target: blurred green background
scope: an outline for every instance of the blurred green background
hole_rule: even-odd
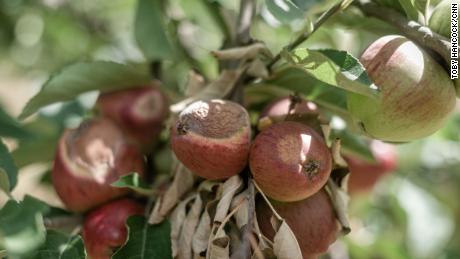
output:
[[[332,247],[330,258],[460,258],[460,120],[459,107],[442,130],[426,139],[398,146],[399,158],[399,169],[381,181],[371,193],[352,197],[350,208],[350,218],[353,232]],[[0,104],[11,116],[17,116],[29,98],[35,94],[50,74],[75,61],[88,60],[108,60],[126,63],[143,63],[145,60],[133,37],[136,2],[128,0],[0,0]],[[65,127],[77,125],[90,111],[98,93],[88,93],[69,103],[51,105],[26,121],[26,127],[39,136],[33,140],[5,140],[20,170],[19,183],[12,195],[19,199],[26,194],[32,194],[56,206],[60,205],[47,179],[56,140]],[[210,78],[217,77],[217,65],[210,52],[221,47],[225,32],[214,22],[211,10],[206,2],[215,2],[225,8],[224,16],[230,20],[238,11],[238,1],[228,0],[213,1],[201,0],[170,0],[168,11],[168,23],[191,58],[199,62],[194,65],[188,60],[163,64],[163,79],[168,86],[181,91],[184,87],[189,69],[195,65]],[[383,35],[396,32],[382,21],[364,17],[353,6],[346,11],[333,18],[317,31],[304,45],[313,48],[332,48],[346,50],[355,56],[359,55],[370,42]],[[308,28],[309,21],[329,7],[333,2],[316,0],[302,1],[293,1],[307,12],[299,16],[303,19],[284,19],[282,14],[278,15],[276,7],[269,5],[277,1],[259,1],[260,12],[253,22],[251,32],[252,38],[265,42],[273,53],[277,53],[300,33]],[[0,200],[2,205],[6,200],[5,195]],[[299,15],[291,12],[290,17]]]

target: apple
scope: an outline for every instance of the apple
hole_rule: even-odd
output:
[[[237,174],[241,172],[247,164],[248,156],[250,147],[251,131],[249,116],[245,108],[238,104],[231,101],[215,99],[208,101],[197,101],[188,106],[180,113],[179,118],[175,125],[171,131],[171,147],[178,159],[190,170],[199,176],[210,180],[225,179]]]
[[[296,101],[291,96],[287,96],[276,99],[264,108],[260,115],[261,118],[268,116],[275,119],[277,121],[281,121],[285,119],[288,114],[318,114],[318,109],[316,104],[312,102],[302,99],[298,100],[298,103],[292,103]]]
[[[99,207],[92,211],[85,217],[82,231],[82,235],[87,254],[90,259],[110,259],[113,252],[113,249],[121,246],[127,241],[127,232],[126,221],[131,215],[144,215],[144,206],[130,199],[123,199],[112,201]]]
[[[112,199],[122,196],[128,193],[130,189],[112,187],[110,184],[116,181],[121,176],[134,172],[144,175],[144,159],[142,154],[136,145],[129,142],[123,133],[114,123],[107,119],[101,118],[84,121],[77,129],[69,129],[64,132],[59,141],[52,171],[52,179],[55,190],[63,202],[69,210],[77,212],[82,212],[106,202]]]
[[[384,176],[394,171],[397,166],[397,154],[394,146],[380,141],[375,140],[371,142],[370,147],[376,161],[373,163],[353,155],[343,155],[348,164],[350,172],[348,183],[348,191],[351,193],[357,193],[370,191],[378,181]]]
[[[306,199],[294,202],[279,202],[273,201],[272,204],[277,213],[284,219],[293,232],[298,242],[304,259],[309,259],[316,258],[327,251],[329,246],[337,239],[340,229],[340,225],[336,219],[336,215],[328,194],[323,188],[318,192]],[[256,202],[256,212],[258,224],[262,234],[271,240],[273,240],[275,233],[270,221],[273,214],[266,202],[258,195]]]
[[[323,139],[319,134],[310,127],[302,123],[289,121],[285,121],[272,125],[257,135],[251,146],[249,162],[251,172],[256,182],[266,195],[276,200],[285,202],[302,200],[312,195],[321,189],[327,181],[331,172],[332,162],[331,153]]]
[[[349,92],[347,96],[348,109],[353,116],[356,124],[360,126],[365,134],[373,138],[391,142],[407,142],[428,136],[442,127],[454,108],[456,95],[454,85],[447,73],[438,63],[421,48],[403,36],[389,35],[378,39],[365,50],[360,59],[367,72],[380,91],[380,99],[375,99],[355,93]]]
[[[102,93],[96,102],[96,106],[101,115],[110,118],[132,138],[146,148],[151,147],[162,130],[164,120],[169,116],[169,104],[167,99],[160,89],[160,83],[155,81],[152,85],[125,89],[112,92]]]

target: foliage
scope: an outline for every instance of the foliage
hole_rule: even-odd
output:
[[[82,239],[74,233],[45,230],[44,220],[50,215],[51,207],[29,195],[17,202],[11,194],[17,184],[18,170],[40,162],[50,169],[58,137],[66,127],[92,115],[91,105],[84,104],[90,99],[85,93],[97,91],[105,92],[148,83],[151,76],[160,76],[173,103],[177,103],[185,98],[189,70],[193,68],[208,82],[218,77],[218,65],[225,68],[225,61],[215,59],[211,53],[219,48],[232,46],[235,21],[238,17],[238,4],[229,0],[201,0],[194,3],[185,0],[91,1],[16,1],[0,0],[0,55],[7,57],[0,65],[25,77],[34,78],[38,74],[46,74],[49,78],[38,93],[25,106],[19,118],[28,120],[19,122],[0,106],[0,189],[8,194],[8,200],[0,211],[0,256],[4,248],[12,258],[85,258]],[[384,22],[362,14],[357,6],[351,6],[331,18],[296,49],[285,48],[296,36],[311,32],[315,20],[333,5],[332,1],[300,0],[259,1],[259,12],[254,18],[250,30],[252,38],[265,44],[270,53],[281,53],[282,60],[274,66],[269,77],[249,82],[244,91],[249,112],[257,117],[259,109],[276,97],[297,93],[317,103],[334,122],[329,140],[340,138],[344,153],[352,153],[368,160],[374,160],[365,140],[351,123],[345,98],[347,91],[378,98],[378,94],[357,57],[366,45],[379,36],[398,31]],[[352,258],[457,258],[460,254],[460,231],[452,228],[460,223],[460,206],[456,198],[460,196],[460,116],[457,110],[444,128],[430,138],[399,146],[400,164],[397,174],[389,176],[367,197],[353,197],[350,213],[358,231],[343,239]],[[156,225],[148,224],[145,217],[135,216],[128,219],[129,239],[115,254],[113,258],[127,258],[131,256],[146,258],[170,258],[172,253],[169,234],[172,230],[168,220]],[[403,13],[409,19],[425,23],[431,2],[419,0],[387,0],[375,2]],[[130,188],[143,195],[152,195],[147,183],[142,182],[135,173],[119,179],[113,186]],[[160,140],[158,153],[167,156],[162,162],[170,162],[166,131]],[[57,112],[47,114],[46,109],[58,103]],[[236,76],[224,82],[237,83],[240,78]],[[219,94],[225,94],[229,88],[226,84]],[[211,94],[203,91],[198,97]],[[420,216],[424,211],[430,218]],[[18,146],[10,145],[12,139]],[[163,164],[160,172],[166,171]]]

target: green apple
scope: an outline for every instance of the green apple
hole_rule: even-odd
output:
[[[367,72],[380,91],[380,98],[374,99],[354,93],[348,93],[347,98],[349,112],[353,115],[355,122],[363,129],[364,133],[374,138],[391,142],[407,142],[425,137],[440,129],[454,108],[456,95],[454,84],[444,69],[429,55],[414,43],[402,36],[392,35],[380,38],[374,42],[365,50],[360,59]]]

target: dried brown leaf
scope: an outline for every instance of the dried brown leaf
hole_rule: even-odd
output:
[[[166,192],[158,199],[159,207],[155,208],[152,212],[149,218],[149,224],[155,224],[159,223],[163,220],[179,201],[182,196],[189,191],[193,186],[195,179],[193,173],[189,170],[181,163],[177,162],[173,169],[174,178],[172,184],[168,188]]]
[[[274,253],[278,259],[303,259],[302,254],[297,240],[294,234],[286,222],[283,220],[281,224],[274,237],[274,241],[273,248]]]
[[[240,209],[235,213],[234,217],[237,225],[240,229],[245,225],[248,223],[248,190],[245,190],[239,194],[234,197],[231,203],[231,208],[233,209],[241,203],[243,203]]]
[[[180,236],[179,243],[179,247],[178,254],[179,258],[184,259],[192,258],[192,239],[199,221],[199,218],[202,211],[202,207],[203,207],[201,198],[199,194],[196,194],[194,202],[192,206],[183,223]]]
[[[224,235],[213,240],[209,249],[208,255],[209,253],[209,259],[221,259],[230,258],[230,250],[229,252],[230,239],[228,236]]]
[[[329,124],[322,124],[320,125],[322,132],[322,133],[324,137],[324,139],[328,140],[330,136],[331,132],[331,128]]]
[[[209,240],[209,237],[211,233],[211,219],[208,210],[210,203],[208,203],[205,210],[200,219],[199,223],[195,232],[193,236],[192,247],[192,249],[195,255],[195,257],[207,249]]]
[[[347,167],[347,163],[346,162],[343,158],[341,154],[341,141],[339,138],[335,138],[337,139],[334,139],[331,145],[331,152],[334,163],[335,164],[334,167],[337,167],[342,168]]]
[[[217,206],[216,213],[214,217],[214,222],[222,222],[225,218],[229,209],[234,195],[241,189],[243,185],[243,181],[239,175],[235,175],[225,181],[222,187],[222,191],[220,195],[219,194],[220,198],[218,205]]]
[[[186,208],[187,204],[193,200],[195,196],[191,196],[179,203],[173,211],[170,216],[171,228],[171,235],[170,233],[172,250],[173,257],[176,257],[178,253],[178,245],[182,227],[184,223],[184,221],[186,217]]]
[[[327,190],[329,194],[336,213],[337,214],[337,218],[340,223],[342,227],[342,233],[348,234],[351,230],[348,218],[347,213],[348,204],[350,199],[347,193],[336,184],[333,180],[329,179],[327,183]]]

